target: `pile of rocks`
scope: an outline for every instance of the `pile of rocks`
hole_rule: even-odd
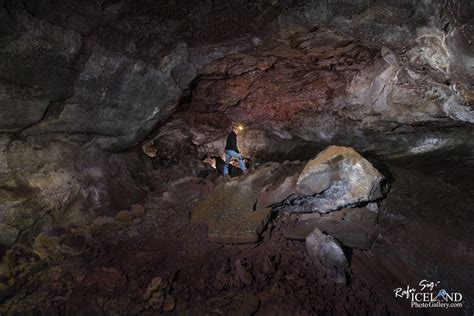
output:
[[[248,175],[221,182],[206,196],[194,204],[192,214],[192,221],[198,222],[203,221],[207,223],[209,240],[221,243],[253,243],[259,241],[259,236],[269,222],[271,212],[288,213],[297,213],[294,223],[288,226],[285,233],[286,238],[296,240],[305,240],[308,253],[314,260],[330,271],[337,282],[345,282],[344,273],[347,263],[344,247],[366,250],[371,248],[373,242],[378,236],[377,220],[378,216],[378,206],[376,201],[383,197],[381,184],[384,178],[375,167],[352,148],[336,146],[330,146],[304,165],[300,162],[266,163],[251,171]]]

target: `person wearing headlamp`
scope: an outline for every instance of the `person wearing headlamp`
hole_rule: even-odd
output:
[[[243,126],[239,124],[232,124],[232,131],[228,135],[225,148],[225,157],[224,176],[229,175],[229,165],[232,158],[237,158],[239,162],[240,169],[246,174],[247,169],[245,165],[244,158],[239,152],[237,145],[237,136],[239,132],[243,131]]]

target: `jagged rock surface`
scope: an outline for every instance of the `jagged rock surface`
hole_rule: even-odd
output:
[[[369,202],[381,197],[380,184],[383,177],[371,164],[351,148],[332,146],[319,154],[312,160],[303,165],[296,163],[266,163],[253,170],[248,174],[221,183],[208,195],[204,197],[193,206],[192,220],[196,222],[206,222],[209,228],[208,236],[211,241],[230,243],[249,243],[258,241],[258,236],[266,225],[269,218],[270,209],[283,212],[311,212],[328,213],[343,207]],[[362,233],[362,240],[350,244],[364,244],[359,248],[369,248],[374,234],[372,225],[362,225],[362,231],[356,227],[351,226],[348,219],[349,227],[354,228],[355,234]],[[184,190],[180,190],[174,194],[176,199],[189,199],[193,195]],[[365,236],[365,229],[372,232],[371,236]]]
[[[371,248],[379,233],[379,228],[377,224],[378,214],[378,209],[377,204],[371,202],[367,207],[355,208],[345,208],[325,215],[313,214],[304,214],[298,218],[297,222],[286,230],[285,236],[290,239],[303,240],[316,228],[327,233],[335,238],[343,245],[347,247],[367,250]]]
[[[215,155],[221,152],[230,122],[243,122],[248,129],[239,139],[244,155],[265,160],[271,159],[277,161],[304,156],[304,152],[314,152],[323,145],[334,143],[384,155],[399,155],[416,154],[439,150],[448,150],[461,146],[473,147],[471,124],[473,120],[472,101],[472,50],[465,49],[472,40],[472,20],[464,13],[459,13],[458,22],[463,21],[463,25],[454,26],[444,8],[452,13],[460,8],[456,3],[440,1],[429,5],[416,4],[421,7],[379,5],[362,10],[350,18],[326,8],[327,17],[306,15],[296,23],[294,19],[281,19],[296,29],[277,41],[267,40],[252,51],[231,55],[213,62],[202,70],[186,112],[178,114],[162,129],[164,134],[173,131],[188,135],[189,142],[200,154],[209,153]],[[311,13],[320,10],[319,3],[307,6]],[[316,28],[308,27],[315,19],[319,21]],[[466,11],[472,12],[472,6],[467,6]]]
[[[313,260],[317,260],[321,262],[326,268],[330,269],[343,270],[347,265],[347,260],[345,256],[344,252],[342,248],[336,240],[331,236],[325,234],[317,228],[311,233],[307,236],[305,240],[306,248],[309,254]]]
[[[297,4],[287,1],[230,1],[223,3],[197,1],[190,11],[184,1],[157,2],[124,0],[113,2],[67,0],[20,1],[0,0],[0,171],[3,223],[6,234],[4,244],[12,244],[28,229],[34,236],[50,215],[62,226],[109,212],[117,212],[122,208],[112,201],[127,195],[139,200],[149,176],[139,171],[149,169],[149,163],[136,156],[140,153],[110,154],[109,150],[128,150],[150,135],[148,141],[157,135],[151,131],[168,120],[181,102],[180,112],[160,130],[156,143],[159,152],[156,161],[181,177],[200,168],[198,157],[205,153],[220,154],[230,121],[243,121],[249,130],[239,142],[245,155],[264,160],[307,159],[329,142],[382,153],[417,153],[472,145],[472,36],[472,4],[452,1],[409,2],[394,6],[388,1],[377,4],[307,1]],[[178,162],[173,169],[163,161],[163,156]],[[120,180],[121,186],[109,180],[110,175]],[[13,218],[28,218],[20,223]]]
[[[351,206],[376,200],[382,196],[381,183],[384,178],[372,164],[351,148],[338,146],[330,146],[304,165],[302,171],[295,168],[296,174],[291,174],[281,177],[279,181],[262,189],[260,193],[259,207],[266,207],[271,206],[275,209],[287,212],[314,212],[327,213],[346,206]]]
[[[23,306],[36,307],[37,297],[29,294],[40,285],[50,299],[41,301],[46,312],[57,307],[71,315],[79,311],[94,314],[107,309],[118,314],[124,311],[116,298],[100,297],[93,304],[85,287],[97,288],[101,295],[109,291],[130,295],[121,302],[140,302],[143,288],[156,276],[136,271],[138,261],[148,268],[157,268],[155,263],[164,259],[152,249],[138,249],[129,236],[140,236],[140,213],[126,211],[122,222],[112,221],[116,213],[144,198],[151,172],[157,189],[162,190],[170,180],[187,176],[202,167],[199,160],[203,153],[221,154],[228,127],[232,121],[243,121],[248,131],[239,141],[245,154],[261,160],[309,159],[329,142],[384,154],[417,154],[460,147],[472,156],[473,90],[473,3],[468,1],[353,1],[224,1],[190,1],[0,0],[0,249],[5,261],[1,263],[0,298],[10,297],[14,291],[23,291],[8,304],[23,312]],[[263,280],[272,277],[277,264],[285,263],[274,281],[291,283],[293,303],[303,288],[315,299],[301,303],[305,310],[353,312],[353,305],[365,313],[368,304],[381,315],[383,306],[365,292],[366,301],[352,302],[340,309],[340,295],[352,297],[367,287],[361,284],[349,291],[340,287],[328,301],[323,288],[313,287],[314,275],[292,262],[294,253],[285,242],[280,244],[288,255],[263,257],[259,249],[252,253],[255,262],[269,261],[263,273],[244,260],[227,262],[227,255],[217,262],[211,275],[203,274],[194,287],[180,289],[185,297],[209,292],[208,283],[214,296],[225,288],[248,287],[250,273]],[[114,248],[123,267],[107,267],[108,252],[86,269],[79,263],[62,274],[53,266],[46,276],[34,273],[46,265],[43,258],[72,256],[82,251],[85,238],[102,252],[104,236],[95,241],[90,231],[99,227],[111,235],[107,250]],[[182,184],[178,184],[154,202],[164,209],[156,214],[146,213],[169,235],[180,231],[182,243],[201,247],[202,231],[186,241],[183,227],[187,214],[172,222],[177,210],[168,207]],[[200,313],[215,312],[215,307],[250,300],[249,307],[257,306],[255,297],[235,297],[229,294],[228,301],[192,302]],[[160,172],[152,172],[150,163],[133,147],[158,135],[155,165]],[[262,309],[274,314],[267,292],[275,291],[282,302],[289,299],[285,289],[267,287],[260,297]],[[285,184],[278,196],[284,196],[297,180],[287,175],[276,182]],[[118,230],[131,223],[134,228],[115,245]],[[282,281],[286,275],[309,277],[302,285],[294,285],[294,279]],[[169,267],[180,257],[175,248],[170,249]],[[165,305],[166,297],[160,294],[149,306]],[[150,224],[148,235],[161,234],[161,230]],[[239,277],[228,281],[224,272],[234,271]],[[156,248],[167,246],[164,232]],[[56,287],[60,278],[69,282],[70,286]],[[462,243],[458,251],[461,259],[467,254]],[[193,265],[183,277],[197,274]],[[17,277],[13,284],[5,284],[10,275]],[[146,306],[141,305],[129,313],[140,313]],[[131,250],[131,257],[122,257],[123,249]],[[66,231],[75,236],[62,239],[61,234]],[[14,248],[18,261],[5,246]],[[137,244],[150,240],[142,237]],[[286,312],[294,312],[292,304]]]

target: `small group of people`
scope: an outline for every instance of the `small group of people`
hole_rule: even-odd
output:
[[[238,160],[240,168],[244,174],[247,173],[247,168],[244,159],[243,155],[239,152],[237,144],[237,136],[244,128],[240,125],[234,124],[236,125],[232,125],[232,131],[228,134],[225,147],[225,160],[218,156],[211,156],[207,155],[201,159],[202,161],[208,164],[217,170],[219,174],[226,176],[234,172],[230,172],[231,165],[231,161],[234,157]],[[208,173],[202,172],[206,175],[206,177]]]
[[[229,166],[232,158],[238,159],[240,168],[244,174],[248,171],[245,165],[244,158],[239,152],[237,144],[237,136],[239,132],[243,130],[242,126],[234,124],[232,127],[232,131],[228,134],[225,149],[225,164],[223,172],[224,176],[229,175]]]

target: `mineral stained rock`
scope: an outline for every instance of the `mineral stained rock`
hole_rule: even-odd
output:
[[[288,196],[277,208],[288,212],[315,212],[326,213],[342,207],[375,200],[381,197],[381,182],[384,178],[372,164],[351,148],[338,146],[330,146],[307,163],[297,179],[294,193]],[[272,191],[281,199],[282,193],[289,194],[287,179],[281,184],[282,188],[276,188]],[[275,200],[275,197],[266,197],[267,201]]]
[[[209,240],[224,243],[253,243],[258,241],[259,235],[268,222],[271,210],[267,208],[255,209],[259,192],[263,187],[274,181],[285,171],[285,165],[274,163],[267,163],[243,176],[222,183],[217,186],[214,191],[206,196],[201,200],[195,203],[193,207],[191,220],[194,222],[207,222],[209,230],[208,233]]]
[[[190,141],[201,154],[207,153],[218,154],[224,144],[226,131],[232,121],[245,122],[246,130],[239,139],[244,155],[269,160],[280,161],[314,153],[321,147],[332,143],[371,151],[385,155],[403,155],[448,149],[459,146],[473,146],[471,125],[474,119],[472,108],[472,85],[467,78],[472,78],[472,66],[464,61],[472,58],[472,51],[454,49],[454,45],[465,47],[470,33],[466,31],[464,41],[454,41],[454,37],[459,39],[458,28],[449,33],[415,19],[409,19],[410,9],[387,6],[374,6],[349,18],[340,16],[331,21],[337,26],[325,25],[311,32],[299,32],[281,40],[264,42],[254,50],[230,55],[212,62],[201,70],[186,112],[175,115],[162,129],[187,134]],[[453,57],[458,54],[464,56],[456,61]]]
[[[210,241],[225,243],[253,243],[258,241],[258,237],[265,226],[269,219],[270,213],[270,209],[264,209],[253,212],[253,208],[256,201],[257,192],[251,188],[244,186],[226,185],[226,184],[217,188],[212,194],[195,204],[192,213],[192,222],[205,221],[208,225],[208,236]]]
[[[380,197],[380,181],[384,178],[373,165],[359,154],[352,148],[337,146],[330,146],[307,163],[297,180],[297,186],[301,193],[306,194],[311,194],[320,193],[330,188],[333,183],[337,181],[341,181],[346,183],[352,198],[355,202],[370,200]]]

